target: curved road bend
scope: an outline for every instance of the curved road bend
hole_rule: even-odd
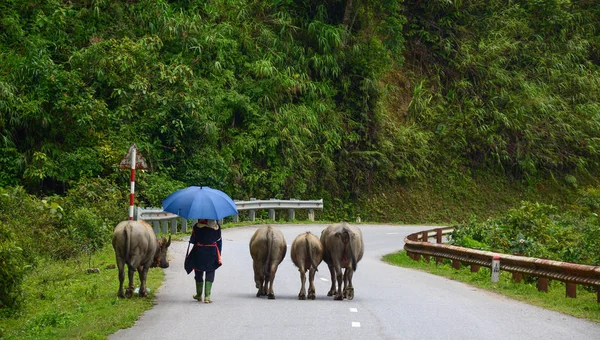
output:
[[[300,284],[299,274],[292,262],[288,252],[276,275],[274,286],[276,300],[255,297],[256,293],[248,244],[251,236],[258,226],[223,229],[223,266],[217,270],[212,295],[214,304],[199,303],[192,299],[195,289],[193,274],[187,276],[182,266],[188,242],[173,242],[169,250],[171,265],[167,270],[164,283],[157,293],[157,305],[142,315],[133,327],[116,332],[108,339],[257,339],[345,339],[471,339],[475,340],[548,339],[600,340],[600,324],[571,317],[516,301],[454,281],[425,273],[389,265],[381,261],[381,256],[402,249],[404,236],[429,227],[422,226],[360,225],[365,240],[365,253],[354,276],[355,300],[334,301],[325,295],[330,285],[328,267],[322,262],[315,279],[317,300],[297,301]],[[289,245],[299,233],[310,231],[318,236],[327,225],[280,225]]]

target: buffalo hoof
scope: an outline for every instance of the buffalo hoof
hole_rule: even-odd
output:
[[[354,297],[354,289],[352,288],[348,288],[344,295],[345,295],[345,296],[348,300],[352,300]]]
[[[138,295],[141,297],[147,297],[148,293],[148,292],[145,288],[142,292],[142,290],[140,290]]]
[[[302,293],[298,295],[298,299],[301,300],[306,300],[306,295]]]
[[[127,288],[125,293],[125,297],[127,298],[131,298],[133,296],[134,290],[133,288]]]
[[[316,295],[314,294],[309,294],[308,297],[308,299],[313,300],[315,300],[316,299]]]
[[[275,295],[273,294],[268,294],[268,299],[275,299]]]
[[[125,298],[125,296],[123,291],[122,289],[118,291],[117,296],[120,298]]]
[[[330,290],[327,294],[327,296],[332,296],[336,293],[335,292],[334,290]]]
[[[343,300],[343,297],[340,293],[339,295],[335,295],[334,298],[334,300]]]

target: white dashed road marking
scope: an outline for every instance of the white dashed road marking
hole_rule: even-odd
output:
[[[357,313],[358,312],[357,308],[350,308],[350,310],[349,308],[350,312]]]
[[[397,232],[393,232],[389,233],[385,233],[388,235],[395,235],[400,233]]]
[[[355,328],[359,328],[361,327],[360,322],[352,322],[352,327]]]

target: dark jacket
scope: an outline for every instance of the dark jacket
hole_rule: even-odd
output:
[[[207,271],[213,271],[221,266],[220,259],[220,253],[222,249],[221,230],[220,226],[217,230],[207,227],[203,227],[199,228],[197,223],[193,228],[193,230],[189,242],[193,244],[193,247],[189,254],[189,262],[188,267],[194,270]]]

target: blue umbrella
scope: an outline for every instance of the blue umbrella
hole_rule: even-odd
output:
[[[162,202],[164,211],[171,212],[187,219],[209,219],[218,220],[228,216],[233,215],[238,213],[235,202],[226,194],[219,190],[204,186],[191,186],[187,188],[179,190],[171,194]]]

